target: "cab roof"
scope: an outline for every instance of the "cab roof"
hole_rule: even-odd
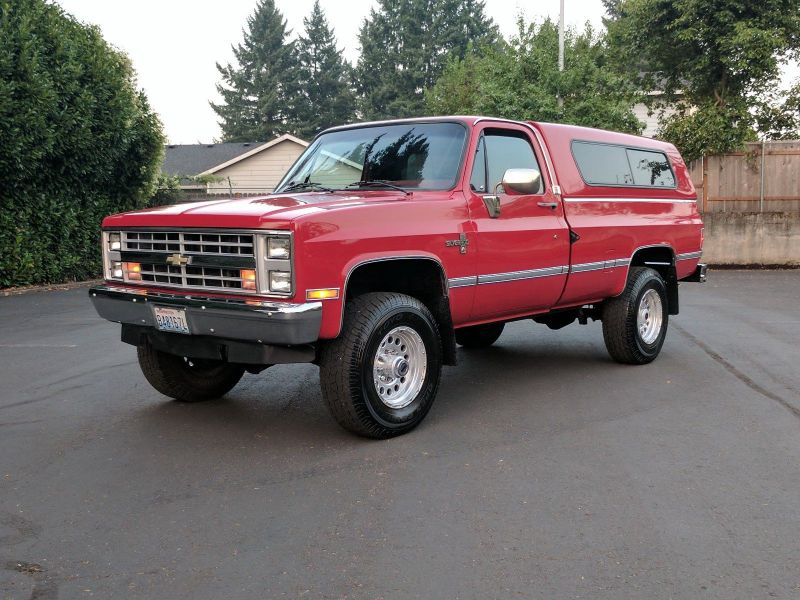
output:
[[[562,139],[604,142],[643,148],[648,148],[674,151],[674,145],[658,140],[640,136],[595,128],[567,124],[533,121],[522,121],[497,117],[473,115],[451,115],[443,116],[416,117],[353,123],[329,128],[317,135],[329,132],[365,127],[405,123],[459,122],[471,127],[481,122],[490,121],[534,127],[548,140]]]

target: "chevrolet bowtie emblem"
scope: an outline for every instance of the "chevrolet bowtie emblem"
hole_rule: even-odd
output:
[[[167,257],[166,260],[167,263],[174,266],[184,266],[190,263],[190,257],[183,256],[180,254],[174,254]]]
[[[461,233],[459,239],[455,240],[448,240],[444,243],[446,247],[452,247],[459,246],[461,254],[466,254],[467,250],[467,246],[469,245],[469,241],[464,233]]]

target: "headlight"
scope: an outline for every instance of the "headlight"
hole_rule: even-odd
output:
[[[293,294],[294,282],[294,269],[292,262],[294,252],[292,246],[294,242],[290,231],[269,231],[257,236],[257,246],[258,268],[256,272],[257,278],[255,289],[264,294],[273,294],[287,296]]]
[[[124,280],[124,267],[121,261],[121,232],[114,232],[102,231],[102,242],[101,246],[102,252],[104,275],[106,279],[113,279]]]
[[[291,273],[283,271],[269,271],[269,288],[271,292],[288,293],[291,291]]]
[[[270,237],[268,240],[268,259],[290,259],[290,252],[291,242],[289,237]]]

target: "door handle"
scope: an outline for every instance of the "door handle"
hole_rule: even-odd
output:
[[[549,208],[554,209],[558,207],[558,203],[556,202],[552,202],[540,201],[536,204],[541,207],[545,207]]]

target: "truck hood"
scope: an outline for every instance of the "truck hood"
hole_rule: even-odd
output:
[[[277,194],[255,197],[204,201],[151,208],[108,216],[103,222],[103,228],[126,227],[194,227],[255,229],[268,227],[279,228],[288,228],[291,221],[299,217],[330,210],[351,208],[368,204],[392,202],[401,202],[410,197],[395,191],[350,190],[338,192],[314,192],[291,194]]]

